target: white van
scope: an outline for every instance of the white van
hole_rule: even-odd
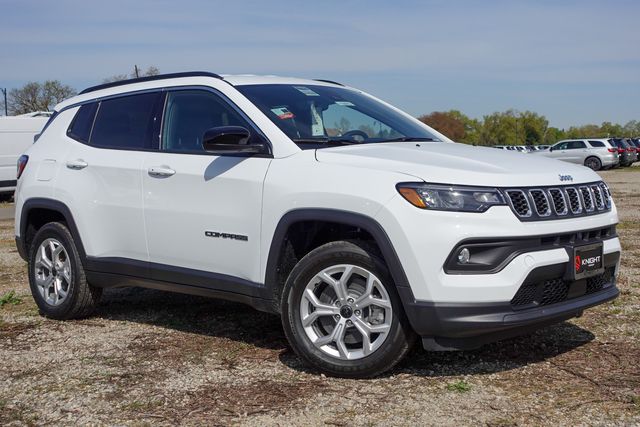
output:
[[[39,134],[52,113],[50,112],[35,112],[17,116],[12,116],[0,117],[0,197],[10,195],[14,191],[16,184],[16,166],[18,157],[34,142],[35,135]]]

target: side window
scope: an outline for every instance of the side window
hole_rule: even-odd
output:
[[[80,107],[67,131],[67,135],[71,138],[84,143],[88,143],[90,138],[92,128],[97,107],[97,103],[84,104]]]
[[[565,150],[568,148],[569,142],[564,142],[557,144],[553,147],[555,151],[556,150]]]
[[[571,141],[569,144],[568,149],[582,149],[587,147],[583,141]]]
[[[90,140],[90,144],[100,147],[124,149],[148,149],[153,148],[152,136],[154,124],[153,115],[156,102],[161,95],[158,93],[145,93],[147,94],[131,95],[102,101],[99,106]]]
[[[592,147],[596,148],[600,148],[605,147],[605,146],[604,142],[600,141],[590,141],[592,140],[588,141],[591,146]]]
[[[200,90],[171,91],[167,96],[162,135],[162,149],[169,151],[203,153],[202,138],[206,130],[216,127],[225,126],[241,126],[251,130],[252,128],[240,114],[223,99],[211,92]]]

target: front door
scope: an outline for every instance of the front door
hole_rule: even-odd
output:
[[[151,268],[161,281],[167,275],[166,266],[172,266],[174,275],[172,281],[180,282],[182,278],[197,277],[205,282],[215,274],[227,279],[238,278],[255,282],[259,281],[260,238],[263,182],[271,159],[263,157],[218,156],[205,152],[202,147],[202,137],[207,129],[222,126],[243,126],[253,133],[257,132],[244,116],[221,95],[211,90],[200,89],[171,90],[167,95],[163,120],[160,151],[146,153],[143,171],[144,211]]]

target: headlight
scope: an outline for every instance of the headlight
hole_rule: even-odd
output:
[[[495,188],[443,185],[437,184],[405,183],[397,184],[397,189],[402,196],[409,202],[415,206],[424,209],[469,212],[484,212],[492,206],[499,205],[506,205],[505,199],[499,190]]]

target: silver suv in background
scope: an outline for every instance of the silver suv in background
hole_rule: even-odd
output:
[[[547,150],[531,152],[537,154],[573,163],[581,164],[595,170],[606,169],[617,166],[620,161],[617,147],[613,146],[608,139],[574,139],[570,140],[562,140],[552,146]]]

